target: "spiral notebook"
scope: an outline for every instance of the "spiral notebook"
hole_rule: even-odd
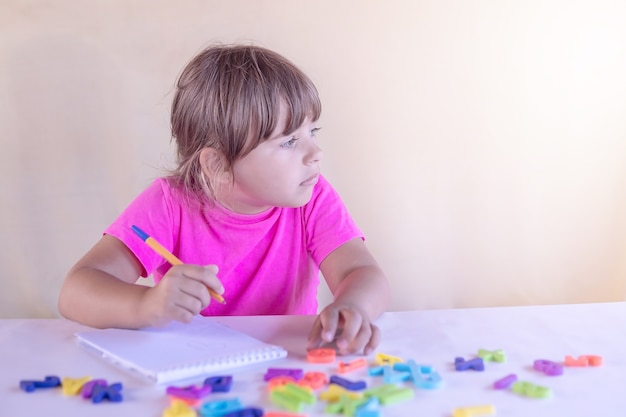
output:
[[[76,333],[78,344],[108,361],[132,373],[155,383],[165,383],[202,376],[212,373],[279,359],[287,356],[287,352],[283,347],[265,343],[246,334],[209,319],[198,316],[189,324],[173,323],[163,328],[151,328],[139,330],[113,329],[90,330]]]

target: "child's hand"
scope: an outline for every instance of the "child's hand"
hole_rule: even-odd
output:
[[[366,355],[370,353],[376,348],[380,341],[380,330],[363,314],[356,307],[346,304],[340,304],[332,303],[325,308],[319,315],[314,323],[308,339],[308,348],[316,348],[326,343],[336,342],[337,349],[341,355],[363,352]]]
[[[164,326],[173,320],[188,323],[198,314],[210,304],[211,298],[208,287],[220,294],[225,290],[217,277],[218,269],[216,265],[201,266],[185,264],[173,266],[163,277],[160,282],[146,292],[141,301],[140,313],[151,326]]]

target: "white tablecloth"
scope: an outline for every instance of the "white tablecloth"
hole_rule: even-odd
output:
[[[596,304],[389,312],[376,321],[383,331],[383,340],[377,351],[433,367],[443,377],[443,387],[435,390],[416,390],[413,400],[381,407],[380,416],[423,416],[450,417],[455,408],[492,404],[498,416],[542,417],[613,416],[626,416],[626,303],[600,303]],[[164,386],[151,385],[80,349],[75,343],[74,332],[88,328],[65,320],[0,320],[0,416],[160,416],[169,405]],[[306,361],[305,340],[313,318],[308,316],[221,317],[216,320],[268,342],[284,346],[289,352],[287,359],[232,371],[234,383],[230,394],[213,394],[206,400],[238,397],[244,405],[277,411],[281,408],[271,404],[263,375],[268,367],[302,368],[336,374],[337,363],[329,365],[311,364]],[[64,396],[59,389],[25,393],[18,388],[21,379],[42,379],[47,375],[77,378],[86,375],[124,384],[124,401],[120,403],[105,402],[93,404],[78,397]],[[562,376],[548,376],[532,368],[535,359],[544,359],[562,363],[566,355],[600,355],[604,362],[601,367],[566,368]],[[514,372],[519,379],[551,388],[553,395],[548,399],[527,398],[508,390],[493,390],[493,382]],[[480,349],[503,350],[507,359],[505,363],[485,362],[485,370],[459,372],[454,369],[454,357],[474,358]],[[369,377],[365,369],[344,375],[348,379],[367,381],[369,388],[382,383],[381,377]],[[322,416],[325,402],[319,401],[302,413],[310,417]],[[358,357],[337,358],[345,362]],[[367,358],[373,362],[374,354]],[[403,386],[412,387],[409,381]]]

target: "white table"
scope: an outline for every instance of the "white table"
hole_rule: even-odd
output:
[[[418,311],[385,313],[377,322],[383,333],[383,341],[377,351],[433,366],[445,381],[443,387],[436,390],[416,390],[413,400],[381,408],[381,416],[423,416],[450,417],[455,408],[492,403],[498,416],[564,416],[624,416],[626,411],[626,303],[599,303],[595,304]],[[72,322],[60,320],[0,320],[0,416],[160,416],[169,403],[164,386],[151,385],[82,350],[75,344],[74,333],[88,328]],[[231,372],[235,381],[229,394],[213,394],[211,399],[238,397],[245,405],[278,410],[269,400],[263,374],[268,367],[300,368],[335,373],[336,366],[306,363],[305,340],[313,318],[309,316],[221,317],[216,320],[268,342],[284,346],[290,353],[286,359]],[[46,375],[77,378],[86,375],[124,384],[124,401],[120,403],[104,402],[96,405],[79,397],[64,396],[58,388],[27,393],[18,388],[21,379],[42,379]],[[546,359],[562,363],[566,355],[601,355],[604,361],[602,367],[566,368],[563,376],[551,377],[533,370],[534,359]],[[551,399],[534,399],[521,396],[509,390],[500,391],[492,389],[493,382],[513,372],[522,380],[550,387],[554,393]],[[490,350],[503,349],[507,357],[506,363],[485,362],[485,371],[454,371],[454,357],[473,358],[481,348]],[[370,387],[383,383],[378,377],[368,377],[365,369],[344,376],[352,380],[365,379]],[[319,401],[304,412],[308,416],[322,416],[325,402]],[[357,357],[340,358],[346,362]]]

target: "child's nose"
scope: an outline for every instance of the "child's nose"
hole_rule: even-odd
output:
[[[310,141],[310,147],[305,157],[305,163],[308,165],[320,162],[323,156],[323,152],[322,150],[315,141]]]

